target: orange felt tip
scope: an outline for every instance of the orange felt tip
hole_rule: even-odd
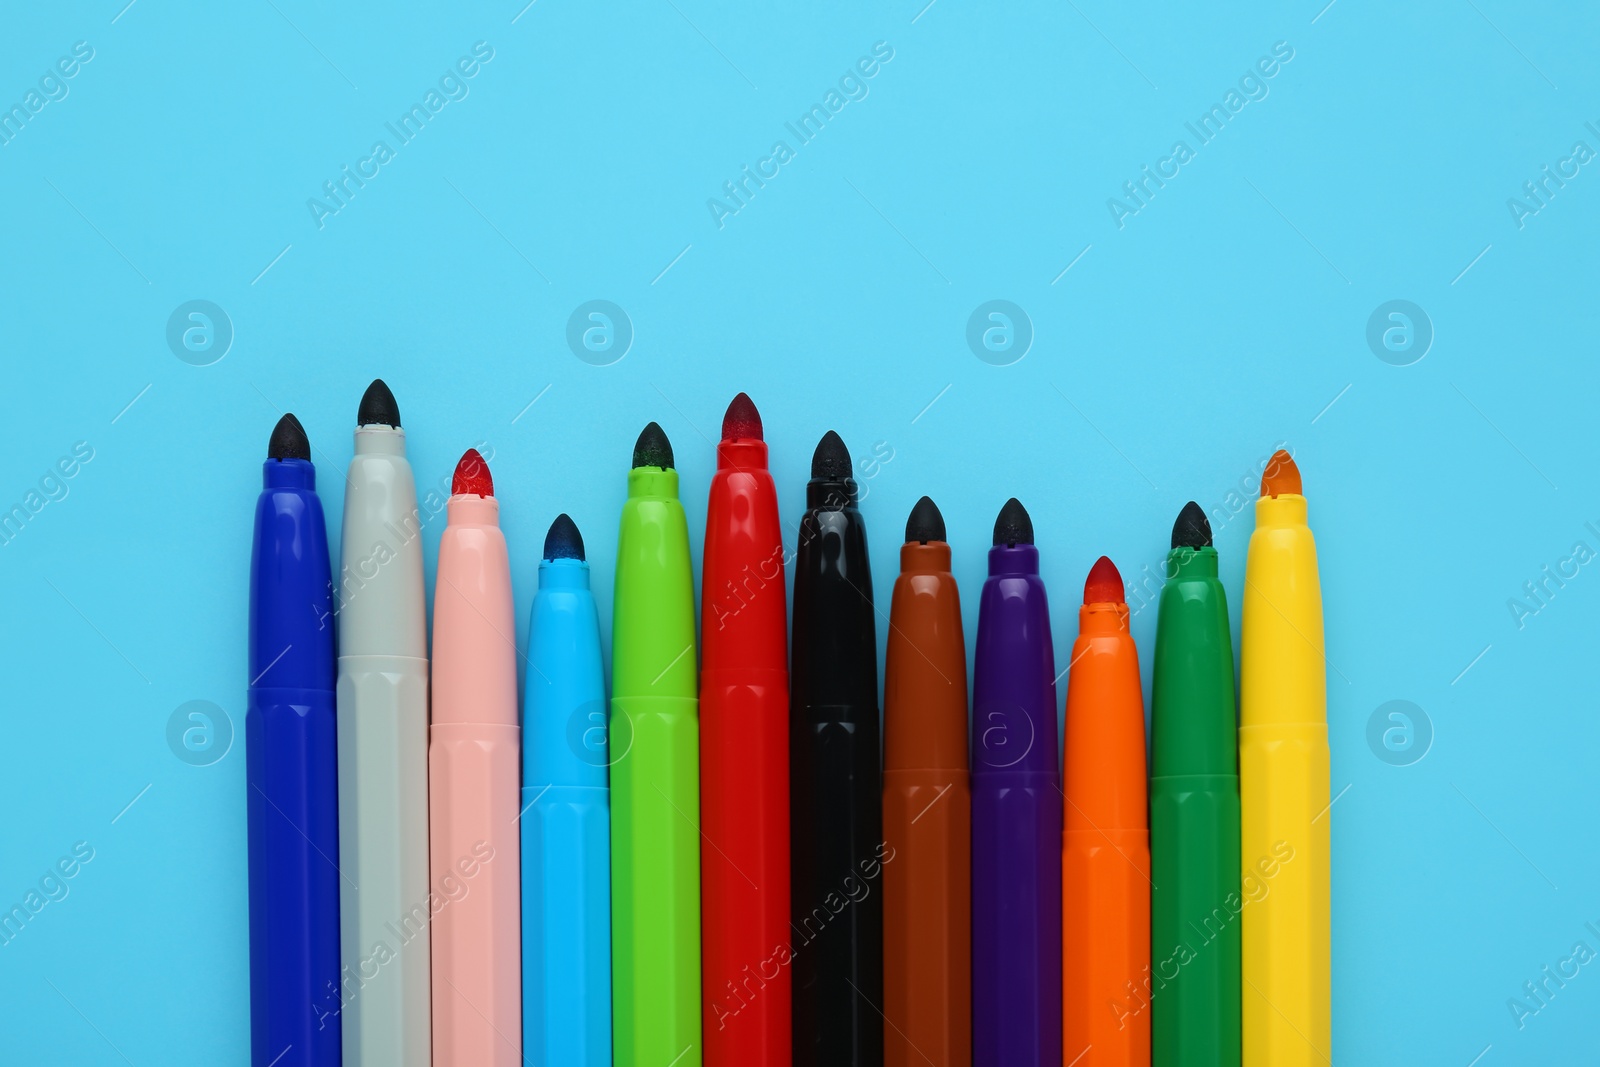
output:
[[[1105,603],[1123,603],[1125,599],[1125,587],[1119,571],[1108,557],[1102,555],[1092,567],[1086,581],[1084,591],[1084,604]]]
[[[1285,494],[1300,495],[1302,491],[1301,475],[1297,466],[1287,451],[1280,449],[1273,454],[1263,473],[1260,492],[1261,497],[1275,497]]]
[[[494,497],[492,478],[487,463],[476,449],[468,449],[461,458],[455,470],[452,483],[452,495],[476,495],[482,497]]]

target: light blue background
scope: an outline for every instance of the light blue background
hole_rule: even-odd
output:
[[[1277,442],[1288,442],[1304,470],[1325,581],[1333,783],[1335,1061],[1343,1065],[1589,1062],[1600,1040],[1600,963],[1585,966],[1519,1029],[1506,1002],[1600,928],[1594,651],[1600,566],[1587,564],[1520,627],[1507,602],[1583,542],[1599,551],[1594,287],[1600,174],[1591,162],[1520,228],[1506,203],[1581,140],[1600,150],[1599,17],[1575,4],[1442,0],[1397,10],[1356,0],[1159,7],[1094,0],[1019,6],[919,0],[765,9],[705,0],[410,6],[95,1],[9,7],[0,39],[0,104],[10,107],[78,40],[95,56],[0,152],[4,203],[0,508],[18,503],[79,440],[95,455],[0,553],[3,772],[0,776],[0,906],[15,904],[79,840],[96,855],[0,954],[0,1059],[16,1064],[244,1064],[247,1053],[243,719],[246,569],[260,459],[279,411],[294,409],[311,433],[335,543],[355,406],[369,378],[382,374],[399,397],[420,482],[439,485],[468,444],[491,445],[523,625],[545,527],[563,509],[583,528],[607,624],[616,522],[633,437],[657,418],[674,440],[697,551],[719,417],[740,388],[760,404],[791,532],[815,439],[833,426],[861,458],[878,442],[894,456],[865,482],[878,596],[886,608],[904,516],[924,492],[945,511],[971,627],[993,515],[1012,493],[1031,509],[1056,607],[1057,659],[1065,665],[1082,576],[1106,552],[1132,581],[1160,561],[1174,514],[1189,497],[1218,512]],[[369,146],[479,40],[494,59],[321,230],[306,202]],[[1036,334],[1025,359],[1003,368],[980,361],[964,341],[968,314],[992,298],[1022,306]],[[214,701],[233,720],[234,748],[213,766],[187,766],[167,747],[167,719],[188,700]],[[567,316],[591,298],[626,308],[637,337],[621,362],[597,368],[567,348]],[[221,362],[196,368],[167,348],[167,317],[192,298],[224,307],[236,336]],[[1397,368],[1367,347],[1368,316],[1391,298],[1424,307],[1436,334],[1424,360]],[[1435,733],[1425,758],[1397,768],[1368,747],[1368,718],[1395,698],[1419,704]],[[881,40],[894,56],[809,145],[785,130]],[[1294,56],[1209,145],[1185,130],[1281,40]],[[796,156],[719,230],[706,203],[781,138]],[[1119,230],[1106,203],[1181,138],[1196,156]],[[1217,538],[1236,621],[1249,513],[1219,525]],[[1132,623],[1148,659],[1154,611]]]

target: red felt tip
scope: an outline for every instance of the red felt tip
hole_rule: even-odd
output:
[[[476,495],[482,497],[494,497],[492,477],[487,463],[476,449],[468,449],[461,458],[455,470],[452,483],[452,495]]]
[[[764,440],[762,422],[758,411],[750,397],[741,391],[731,402],[726,411],[722,428],[722,440],[727,441],[742,439]]]
[[[1125,599],[1125,586],[1118,570],[1108,557],[1102,555],[1092,567],[1085,584],[1084,597],[1084,604],[1105,603],[1123,603]]]

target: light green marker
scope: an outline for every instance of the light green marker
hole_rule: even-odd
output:
[[[636,443],[620,527],[614,595],[611,745],[613,1002],[615,1067],[701,1067],[701,1022],[698,735],[694,597],[688,533],[670,442],[654,421],[645,428]]]

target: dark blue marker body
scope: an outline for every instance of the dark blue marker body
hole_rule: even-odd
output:
[[[335,716],[336,661],[329,550],[322,506],[315,492],[315,469],[307,459],[270,457],[264,465],[264,488],[257,502],[250,591],[249,684],[246,726],[252,1064],[329,1067],[341,1061],[338,803]]]

